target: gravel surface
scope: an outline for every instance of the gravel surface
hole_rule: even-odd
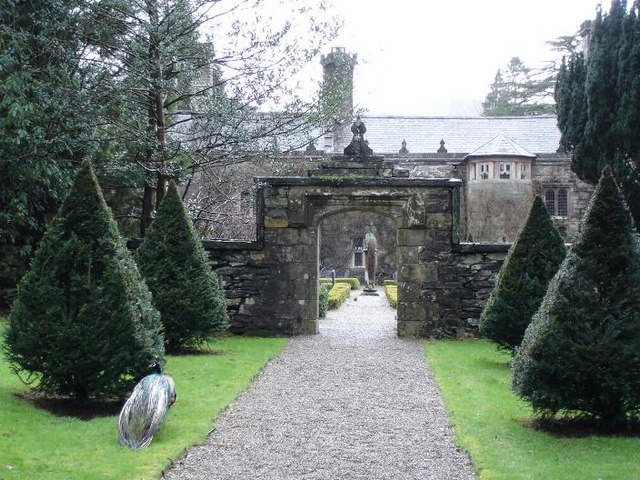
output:
[[[292,338],[282,355],[269,363],[250,388],[218,419],[216,427],[205,443],[192,449],[164,474],[166,479],[451,479],[475,479],[474,471],[468,456],[456,448],[443,404],[422,353],[422,341],[396,338],[395,311],[389,307],[384,296],[355,296],[353,291],[352,296],[338,311],[329,312],[328,319],[320,321],[320,335]]]

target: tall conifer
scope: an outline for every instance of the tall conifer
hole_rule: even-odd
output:
[[[157,214],[136,254],[136,260],[154,296],[155,305],[160,310],[165,331],[165,344],[168,351],[178,352],[195,348],[210,336],[227,328],[228,322],[224,296],[217,277],[208,264],[207,255],[179,196],[175,184],[171,183],[166,195],[159,208]]]
[[[48,393],[69,396],[81,401],[91,398],[124,397],[135,381],[142,377],[157,358],[164,354],[159,314],[152,306],[151,295],[143,281],[133,259],[124,244],[109,210],[105,203],[90,162],[84,162],[69,193],[42,240],[30,270],[21,281],[17,298],[12,307],[5,339],[5,352],[12,368],[24,379],[35,382],[38,389]]]
[[[548,283],[556,272],[565,255],[564,243],[560,235],[553,225],[543,201],[536,195],[527,219],[510,250],[498,275],[496,285],[489,298],[480,318],[480,333],[496,342],[500,348],[513,351],[520,345],[526,328],[545,294]]]
[[[617,181],[623,189],[627,203],[636,222],[640,225],[640,139],[636,132],[640,117],[640,29],[637,18],[638,2],[627,12],[625,0],[612,0],[609,12],[605,15],[599,10],[592,25],[587,55],[577,55],[570,60],[567,72],[560,73],[556,90],[556,101],[560,105],[558,121],[562,133],[561,146],[572,153],[572,169],[582,179],[595,184],[605,166],[610,165]]]
[[[640,414],[640,246],[632,219],[610,171],[607,167],[599,182],[582,225],[580,234],[548,288],[545,298],[526,331],[523,342],[514,359],[513,388],[518,395],[531,403],[537,413],[547,415],[562,413],[592,416],[607,426],[621,426]]]

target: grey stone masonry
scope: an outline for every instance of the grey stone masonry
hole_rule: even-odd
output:
[[[481,308],[491,289],[497,273],[509,245],[462,245],[457,242],[456,231],[457,192],[461,184],[460,180],[381,177],[374,178],[328,177],[265,177],[257,179],[259,199],[258,242],[205,242],[212,266],[221,278],[228,303],[232,332],[263,331],[288,335],[318,333],[318,280],[319,222],[325,217],[345,211],[359,210],[382,214],[394,220],[397,231],[398,296],[397,331],[400,337],[466,336],[475,334]]]

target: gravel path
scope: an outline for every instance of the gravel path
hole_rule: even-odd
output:
[[[319,335],[292,338],[282,355],[268,364],[248,391],[218,419],[215,430],[203,444],[192,449],[165,474],[165,479],[278,479],[439,479],[475,479],[474,471],[468,456],[455,447],[445,410],[422,353],[422,341],[397,339],[395,329],[395,311],[390,308],[383,295],[350,298],[338,311],[330,312],[327,319],[321,321]]]

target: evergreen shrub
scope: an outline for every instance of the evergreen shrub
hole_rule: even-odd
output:
[[[208,262],[206,253],[177,191],[175,184],[171,182],[166,195],[158,209],[156,215],[135,255],[141,272],[154,296],[154,303],[160,312],[164,329],[165,347],[168,352],[176,353],[196,349],[211,336],[228,328],[228,319],[223,291],[220,286],[217,275],[213,272]]]
[[[331,286],[325,284],[321,284],[319,290],[319,317],[324,318],[329,308],[329,293]]]
[[[510,249],[498,274],[496,284],[482,312],[480,319],[480,334],[496,342],[499,348],[514,351],[520,344],[533,315],[537,310],[546,292],[548,283],[557,271],[566,253],[563,240],[553,225],[545,205],[540,197],[536,195],[527,219]]]
[[[20,282],[17,297],[13,304],[5,337],[5,352],[12,369],[24,380],[47,394],[69,396],[79,401],[90,399],[123,398],[136,382],[147,373],[154,360],[164,355],[160,318],[152,303],[151,295],[121,237],[103,197],[90,163],[84,162],[69,193],[45,234],[36,253],[30,270]]]
[[[333,285],[329,292],[328,307],[331,310],[339,308],[347,299],[350,295],[351,288],[348,283],[338,283],[338,282]]]
[[[603,172],[582,224],[580,233],[550,285],[540,307],[526,331],[523,342],[513,361],[513,388],[516,394],[529,402],[538,414],[549,416],[559,414],[588,416],[611,428],[624,425],[640,415],[640,247],[633,221],[608,167]]]

